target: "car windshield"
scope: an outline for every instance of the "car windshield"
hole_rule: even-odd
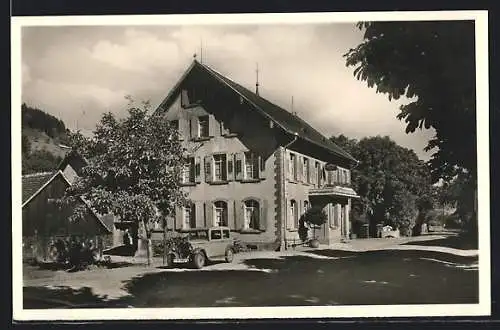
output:
[[[191,239],[208,239],[208,234],[206,230],[201,230],[197,231],[193,231],[189,232],[188,237]]]

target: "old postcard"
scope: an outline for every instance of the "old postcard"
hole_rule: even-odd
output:
[[[12,17],[12,132],[13,316],[15,320],[210,319],[471,316],[490,314],[488,91],[488,16],[486,11],[425,12],[114,16]]]

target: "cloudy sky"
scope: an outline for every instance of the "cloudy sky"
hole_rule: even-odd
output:
[[[138,100],[149,99],[154,107],[158,105],[193,60],[194,52],[200,60],[200,40],[203,40],[203,62],[250,89],[254,90],[256,62],[259,67],[260,95],[289,110],[293,96],[294,109],[300,116],[327,136],[343,134],[353,138],[377,135],[389,135],[399,144],[412,149],[425,161],[431,155],[422,150],[433,133],[429,130],[408,134],[404,132],[405,124],[395,118],[400,104],[408,100],[389,101],[385,95],[377,94],[352,76],[353,68],[347,68],[342,55],[361,42],[363,34],[351,23],[334,23],[336,24],[205,26],[85,26],[23,27],[22,34],[22,101],[42,109],[62,119],[71,130],[77,127],[83,131],[91,132],[103,112],[110,111],[122,116],[125,103],[124,95],[131,95]]]

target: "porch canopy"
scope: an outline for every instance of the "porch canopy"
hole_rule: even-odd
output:
[[[338,186],[324,186],[320,188],[313,188],[309,190],[309,196],[314,197],[318,196],[329,197],[333,197],[337,196],[341,197],[360,198],[360,197],[353,189],[349,187],[340,186],[336,185]]]

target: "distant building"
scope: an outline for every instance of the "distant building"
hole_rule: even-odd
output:
[[[205,65],[195,60],[187,70],[156,111],[164,115],[164,119],[177,127],[182,141],[190,154],[189,162],[184,168],[181,179],[183,188],[189,195],[192,204],[184,208],[178,208],[175,216],[167,220],[168,230],[180,231],[191,228],[222,225],[230,227],[236,237],[248,244],[263,248],[276,248],[299,242],[298,229],[300,216],[312,205],[319,205],[325,209],[329,221],[316,232],[321,242],[326,244],[340,241],[349,237],[350,229],[349,211],[352,198],[359,198],[351,186],[351,167],[358,162],[348,153],[332,142],[296,115],[285,110],[258,95],[258,89],[254,93]]]
[[[78,172],[84,166],[84,160],[74,153],[70,153],[64,159],[56,171],[43,173],[30,174],[22,176],[22,202],[23,258],[35,258],[46,261],[49,257],[48,246],[51,239],[64,238],[74,235],[91,239],[102,249],[112,246],[114,228],[112,216],[102,216],[90,209],[85,219],[73,223],[68,220],[74,206],[60,207],[54,202],[63,196],[65,191],[73,182]],[[82,199],[81,203],[85,203]]]

